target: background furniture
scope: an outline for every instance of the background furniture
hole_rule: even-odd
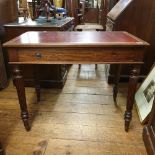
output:
[[[147,54],[144,58],[144,64],[141,68],[141,72],[140,74],[141,78],[145,77],[148,73],[155,60],[155,43],[154,45],[155,39],[155,1],[153,0],[120,0],[107,15],[108,25],[108,26],[111,25],[111,30],[117,31],[124,30],[129,32],[140,38],[145,40],[150,43],[150,46],[148,47],[146,52]],[[130,66],[128,65],[124,65],[123,64],[121,73],[120,78],[121,81],[127,81],[129,76],[128,71],[130,70]],[[114,81],[115,69],[116,71],[117,66],[115,65],[110,65],[110,67],[107,72],[108,82],[110,83]]]
[[[28,19],[29,14],[28,13],[28,9],[27,0],[19,0],[18,3],[18,16],[20,17],[24,17],[24,19],[25,21],[27,17]]]
[[[78,11],[78,21],[79,19],[78,24],[84,24],[85,18],[85,10],[86,2],[84,1],[80,1]]]
[[[149,123],[144,127],[143,132],[143,139],[148,155],[154,155],[155,153],[155,136],[154,138],[155,132],[155,98],[153,104],[153,105],[150,115]]]
[[[109,5],[108,0],[100,0],[101,4],[99,6],[99,24],[103,26],[103,29],[105,32],[106,28],[107,14],[109,10],[108,11],[108,7]]]
[[[4,88],[8,85],[6,72],[3,54],[3,50],[1,44],[2,42],[3,44],[5,32],[4,31],[3,24],[14,21],[16,21],[18,17],[17,8],[17,1],[13,0],[0,0],[0,89]]]
[[[110,4],[110,0],[97,0],[99,1],[91,0],[86,0],[85,11],[85,18],[84,22],[87,23],[98,23],[102,25],[105,31],[106,19],[107,13],[109,10]],[[97,2],[97,6],[95,3],[93,2]]]
[[[35,19],[36,17],[36,10],[39,5],[44,1],[47,1],[45,0],[32,0],[32,16],[31,14],[32,19]],[[49,4],[50,2],[53,6],[56,5],[56,7],[60,7],[58,6],[62,5],[60,6],[64,8],[66,3],[66,0],[49,0]],[[61,1],[63,2],[58,2]]]
[[[87,3],[86,7],[85,8],[85,21],[83,22],[88,23],[98,23],[99,21],[99,9],[97,3],[94,4],[94,0],[88,0]],[[96,0],[95,2],[97,2]]]
[[[0,89],[2,89],[6,87],[7,87],[8,83],[6,71],[4,59],[3,54],[2,48],[2,44],[1,43],[3,42],[4,34],[4,30],[2,26],[0,26]]]
[[[73,29],[73,24],[74,18],[68,17],[65,18],[61,20],[54,19],[50,22],[46,22],[46,17],[44,18],[38,19],[34,21],[30,20],[22,22],[15,22],[7,24],[4,25],[5,31],[6,32],[5,39],[7,41],[13,38],[18,36],[23,33],[27,31],[68,31]],[[66,80],[67,76],[67,66],[65,65],[38,65],[39,69],[39,71],[37,75],[40,80],[42,88],[43,87],[55,87],[62,88]],[[26,86],[34,86],[34,78],[35,71],[34,66],[30,65],[28,65],[23,67],[23,72]]]
[[[15,0],[0,0],[0,26],[1,26],[6,23],[10,22],[15,21],[18,19],[18,14],[17,9],[18,11],[17,6],[17,1]]]
[[[66,9],[68,12],[68,16],[73,17],[74,17],[74,26],[78,25],[80,21],[79,18],[78,14],[79,12],[79,6],[80,0],[66,0]]]

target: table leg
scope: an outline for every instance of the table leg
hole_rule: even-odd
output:
[[[35,89],[37,97],[37,102],[41,101],[40,100],[40,84],[39,80],[36,80],[35,78]]]
[[[39,78],[38,73],[39,72],[38,69],[39,71],[38,66],[35,65],[34,68],[34,77],[35,83],[34,81],[35,85],[35,89],[37,97],[37,102],[41,101],[40,100],[40,82],[38,76]]]
[[[120,77],[121,68],[121,64],[117,64],[119,65],[116,65],[116,69],[115,78],[113,89],[113,99],[116,106],[117,104],[117,99],[116,101],[117,97],[118,89],[118,85]]]
[[[95,68],[97,71],[97,64],[95,64]]]
[[[79,69],[81,69],[81,64],[79,64]]]
[[[129,81],[128,92],[127,99],[126,110],[124,115],[125,123],[125,131],[128,131],[131,119],[132,119],[132,112],[134,101],[135,91],[136,93],[137,87],[138,77],[140,70],[140,66],[138,65],[136,66],[134,66],[131,71],[131,76],[130,74]]]
[[[30,129],[29,121],[29,117],[27,107],[25,93],[24,82],[23,78],[22,73],[18,65],[14,65],[13,68],[13,82],[16,88],[18,96],[20,106],[21,112],[21,116],[26,130],[29,131]]]

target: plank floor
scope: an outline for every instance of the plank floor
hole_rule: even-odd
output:
[[[142,131],[143,127],[140,123],[135,106],[133,112],[133,118],[128,134],[124,130],[124,121],[123,116],[125,108],[127,87],[127,84],[120,84],[120,87],[118,95],[118,106],[116,107],[113,102],[112,95],[112,85],[108,85],[105,78],[104,69],[104,65],[98,65],[98,69],[95,71],[95,65],[83,65],[79,71],[78,69],[78,65],[73,65],[69,71],[68,78],[64,87],[62,90],[58,89],[41,89],[41,101],[36,105],[36,97],[34,88],[26,88],[26,95],[32,128],[30,132],[26,132],[21,121],[16,91],[11,82],[8,88],[0,91],[0,138],[6,150],[6,155],[146,155],[146,153],[142,138]]]

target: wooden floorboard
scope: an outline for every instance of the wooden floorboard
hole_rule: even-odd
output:
[[[95,65],[83,65],[79,71],[78,69],[78,65],[73,65],[70,69],[66,83],[63,89],[41,89],[41,101],[36,104],[36,96],[34,88],[26,88],[26,95],[32,128],[30,132],[26,132],[20,118],[20,113],[16,91],[11,81],[8,88],[0,91],[0,138],[6,150],[6,155],[146,155],[145,148],[142,139],[142,131],[143,127],[140,123],[135,106],[133,112],[133,118],[128,134],[124,130],[124,121],[123,117],[126,101],[127,84],[119,84],[118,102],[118,106],[116,107],[113,102],[112,95],[112,85],[107,84],[104,69],[104,65],[98,65],[97,71],[95,69]]]

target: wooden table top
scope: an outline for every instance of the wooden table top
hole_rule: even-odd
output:
[[[97,32],[93,31],[87,32],[89,31],[77,32],[65,32],[49,31],[51,32],[44,31],[38,32],[40,31],[30,31],[23,34],[18,37],[11,40],[2,45],[5,47],[89,47],[104,47],[111,46],[109,47],[116,46],[141,46],[145,46],[149,45],[148,43],[126,32],[121,31],[105,32]]]

